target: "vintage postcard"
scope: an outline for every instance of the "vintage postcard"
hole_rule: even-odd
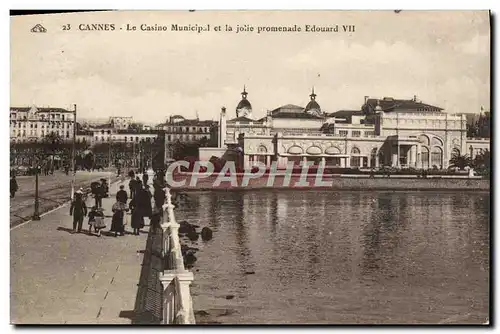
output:
[[[357,325],[490,324],[490,11],[187,11],[108,11],[11,16],[10,171],[10,320],[12,324],[222,324],[304,324]]]

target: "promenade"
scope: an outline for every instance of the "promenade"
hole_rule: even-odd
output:
[[[148,277],[150,268],[144,268],[141,275],[147,244],[149,227],[145,227],[140,236],[129,234],[117,237],[107,232],[111,225],[111,218],[106,218],[106,227],[101,238],[83,233],[71,234],[72,218],[69,214],[69,206],[65,206],[47,214],[39,221],[33,221],[11,229],[10,233],[11,245],[10,253],[11,263],[11,324],[130,324],[133,320],[133,314],[137,312],[139,294],[137,289],[141,287],[148,290],[148,285],[156,283]],[[111,209],[118,186],[111,186],[110,191],[110,198],[103,199],[104,215],[111,215]],[[87,206],[93,206],[93,197],[87,200]],[[126,229],[130,233],[130,215]],[[84,229],[88,228],[87,217],[84,222]],[[128,193],[128,180],[124,184]],[[150,225],[147,218],[146,226]]]
[[[72,174],[68,175],[57,170],[54,175],[39,175],[39,192],[40,214],[59,206],[69,200],[70,196],[71,183],[73,178]],[[34,212],[35,188],[35,176],[18,176],[17,179],[19,189],[14,198],[10,198],[10,226],[12,227],[30,219]],[[75,179],[75,189],[82,187],[89,187],[92,181],[97,181],[102,178],[111,178],[112,182],[116,177],[116,170],[108,171],[95,171],[91,172],[83,171],[77,171]]]

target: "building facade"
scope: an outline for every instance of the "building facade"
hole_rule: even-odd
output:
[[[9,119],[10,123],[10,142],[22,142],[37,141],[51,133],[57,134],[64,140],[68,141],[73,140],[73,128],[75,124],[74,111],[61,108],[42,108],[34,106],[30,107],[11,107]]]
[[[205,140],[209,142],[216,140],[218,127],[216,122],[208,120],[190,119],[186,119],[182,116],[178,115],[170,116],[166,123],[156,125],[156,130],[161,130],[165,132],[166,140],[168,142],[173,142],[178,141],[188,143],[196,143]]]
[[[133,122],[133,118],[131,116],[125,117],[118,117],[114,116],[109,118],[109,123],[113,128],[117,129],[124,130],[129,128]]]
[[[219,141],[228,149],[241,148],[244,167],[251,167],[256,161],[270,166],[275,160],[280,168],[285,168],[288,162],[300,163],[309,161],[315,164],[323,163],[327,166],[366,168],[388,166],[397,168],[436,169],[448,168],[451,157],[455,154],[467,154],[473,157],[485,149],[489,149],[489,140],[467,138],[466,116],[448,114],[438,107],[426,104],[414,98],[407,100],[390,98],[372,99],[366,97],[361,110],[343,110],[329,114],[323,113],[313,90],[308,105],[304,107],[288,104],[268,112],[266,117],[255,120],[246,115],[227,120],[225,110],[221,114],[221,124],[225,124],[226,129],[221,129],[221,137]],[[248,93],[244,90],[245,95],[242,101],[247,101],[246,97]],[[245,106],[252,106],[248,101]]]

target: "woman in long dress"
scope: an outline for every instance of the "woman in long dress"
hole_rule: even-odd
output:
[[[113,212],[111,228],[110,230],[111,232],[115,232],[115,237],[119,236],[117,235],[123,236],[125,231],[124,226],[124,218],[126,211],[128,211],[124,203],[118,201],[113,205],[112,210]]]
[[[145,225],[144,220],[144,216],[140,206],[138,205],[137,196],[132,199],[133,200],[129,203],[129,207],[131,210],[132,215],[131,220],[131,227],[132,227],[134,231],[134,235],[139,235],[140,231]]]

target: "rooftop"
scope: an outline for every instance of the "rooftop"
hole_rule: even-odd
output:
[[[241,117],[234,118],[230,120],[226,121],[229,123],[237,123],[235,122],[244,123],[262,123],[265,118],[257,120],[252,119],[244,116],[239,116]]]
[[[401,111],[408,112],[440,112],[443,110],[442,108],[417,101],[416,97],[413,99],[408,100],[402,99],[395,99],[391,97],[385,97],[382,99],[376,99],[374,98],[368,99],[362,109],[366,113],[373,113],[378,104],[384,112],[397,112]]]
[[[363,111],[359,110],[339,110],[339,111],[328,114],[327,113],[327,117],[345,117],[358,116],[362,116],[364,115]]]
[[[158,127],[169,126],[211,126],[216,124],[216,122],[211,120],[207,120],[189,119],[185,119],[180,121],[169,123],[170,122],[164,123],[162,123],[157,125]]]
[[[52,113],[73,113],[73,111],[70,111],[66,109],[61,108],[43,107],[37,107],[35,106],[37,112],[42,112],[47,113],[45,112]],[[10,107],[11,112],[12,111],[21,112],[26,112],[30,111],[33,107]]]

